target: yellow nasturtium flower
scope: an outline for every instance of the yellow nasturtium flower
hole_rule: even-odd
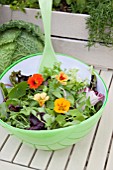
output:
[[[66,85],[67,83],[68,77],[64,72],[60,72],[59,75],[56,75],[56,78],[62,85]]]
[[[65,113],[69,110],[70,106],[70,102],[64,98],[58,98],[60,99],[56,99],[54,103],[54,108],[55,112],[60,113]]]
[[[41,108],[48,99],[49,101],[49,96],[46,96],[48,95],[44,92],[40,93],[38,93],[34,95],[34,100],[36,100],[39,104],[41,106]]]

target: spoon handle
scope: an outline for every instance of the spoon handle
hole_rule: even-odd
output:
[[[47,41],[48,44],[49,43],[50,43],[51,28],[51,16],[52,4],[52,0],[39,0],[39,3],[41,11],[44,28],[45,36],[45,45]]]
[[[43,67],[47,66],[51,67],[53,66],[55,62],[57,62],[56,56],[51,42],[51,15],[52,11],[51,13],[52,9],[52,0],[39,0],[40,10],[41,10],[42,18],[44,26],[45,38],[45,45],[42,59],[40,64],[39,71],[40,72],[42,71]]]

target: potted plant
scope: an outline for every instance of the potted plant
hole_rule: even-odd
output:
[[[112,47],[113,42],[112,39],[112,4],[112,0],[92,0],[94,1],[86,0],[54,0],[54,5],[53,7],[56,11],[53,12],[52,23],[52,28],[53,42],[56,53],[57,52],[65,53],[74,56],[81,59],[89,64],[97,65],[99,67],[109,68],[111,69],[113,68],[112,55],[112,50],[107,46]],[[9,7],[5,6],[1,7],[1,11],[7,13],[9,9],[8,18],[5,14],[5,18],[1,18],[1,22],[12,19],[13,20],[17,19],[31,22],[40,25],[43,31],[42,21],[39,16],[38,21],[35,16],[37,16],[37,9],[32,8],[38,8],[38,1],[31,2],[27,1],[23,2],[24,1],[1,1],[1,3],[6,4],[10,4],[11,8],[24,10],[25,6],[30,8],[25,9],[26,13],[19,11],[10,11]],[[88,47],[92,46],[89,51],[86,46],[88,41]],[[87,25],[85,24],[87,19]],[[64,12],[59,12],[62,10]],[[68,47],[69,48],[65,48],[65,46]],[[88,29],[85,28],[88,27]]]

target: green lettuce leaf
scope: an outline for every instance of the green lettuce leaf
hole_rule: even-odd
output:
[[[6,68],[7,67],[12,63],[12,56],[16,48],[16,43],[11,43],[7,44],[3,46],[0,47],[0,73],[2,73]]]
[[[15,39],[17,39],[21,32],[20,30],[16,29],[12,29],[8,30],[0,34],[0,46],[3,45],[8,44],[6,43],[11,43],[15,41]]]
[[[17,47],[12,57],[14,61],[19,59],[23,57],[24,56],[26,56],[30,54],[34,54],[38,52],[41,52],[43,48],[43,46],[41,42],[36,40],[38,39],[30,34],[30,33],[23,31],[21,35],[17,40],[16,38]]]
[[[11,98],[19,98],[25,95],[26,93],[27,87],[28,89],[28,84],[26,82],[22,82],[20,83],[13,88],[8,95],[10,99]]]
[[[44,44],[44,38],[43,34],[40,29],[39,26],[34,25],[34,24],[18,20],[13,20],[11,21],[0,25],[0,74],[11,64],[15,61],[25,56],[40,52],[44,51],[43,50]]]

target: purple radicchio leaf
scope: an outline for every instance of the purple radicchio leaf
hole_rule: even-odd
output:
[[[43,119],[43,115],[46,113],[40,112],[36,114],[39,115],[40,115],[41,120],[40,120],[35,116],[32,114],[30,114],[30,119],[29,117],[30,123],[30,128],[27,129],[30,130],[44,130],[45,129],[45,125],[44,122],[41,121],[45,121]]]
[[[8,107],[10,111],[19,112],[20,110],[21,108],[22,110],[22,107],[18,105],[16,106],[15,106],[11,104],[8,106]]]
[[[104,99],[104,95],[96,91],[96,92],[92,90],[91,90],[88,88],[85,89],[86,94],[86,98],[89,98],[90,96],[90,101],[92,106],[96,105],[99,101],[102,101],[102,103]]]

